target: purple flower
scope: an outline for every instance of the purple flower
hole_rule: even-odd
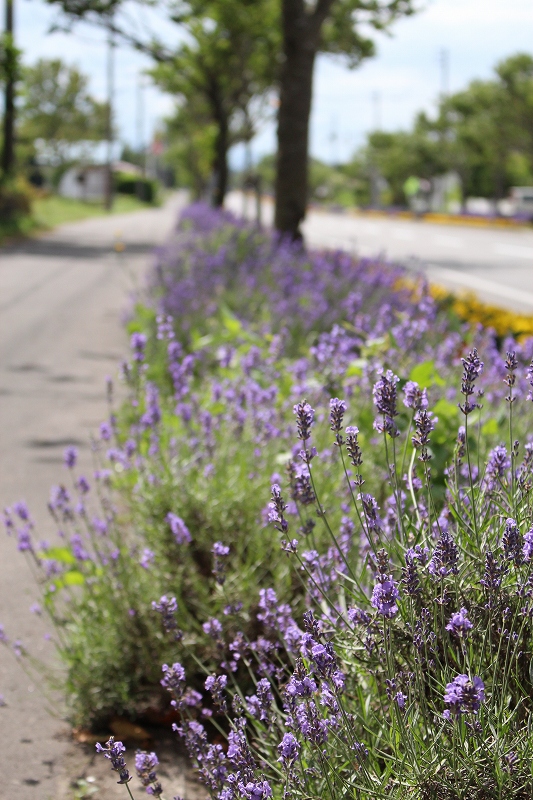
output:
[[[139,363],[144,360],[144,354],[147,342],[147,338],[144,334],[140,333],[132,333],[130,340],[130,346],[133,352],[133,359]]]
[[[103,753],[105,758],[109,759],[113,770],[119,772],[120,779],[117,783],[122,784],[127,783],[132,779],[127,768],[123,754],[127,750],[119,740],[117,743],[112,735],[103,747],[100,743],[96,743],[96,751]]]
[[[463,368],[463,373],[461,391],[465,398],[464,403],[458,406],[465,416],[466,416],[474,410],[481,407],[479,403],[473,402],[469,399],[474,393],[474,386],[476,379],[480,376],[483,371],[484,365],[479,358],[477,349],[475,347],[466,358],[462,358]]]
[[[268,798],[272,797],[272,791],[268,782],[265,780],[263,781],[254,782],[250,781],[246,783],[240,782],[238,783],[239,792],[248,800],[265,800]]]
[[[137,750],[135,757],[135,766],[137,775],[148,794],[156,797],[160,797],[162,793],[162,787],[157,778],[156,769],[159,763],[156,753]]]
[[[9,640],[5,632],[4,626],[0,623],[0,643],[2,643],[7,644]]]
[[[342,427],[344,415],[347,409],[347,405],[345,401],[337,398],[332,398],[329,403],[330,409],[330,429],[337,434],[336,439],[338,444],[342,444],[342,438],[340,434]]]
[[[432,576],[441,578],[451,574],[457,574],[458,570],[458,555],[457,548],[451,534],[442,528],[441,534],[436,546],[432,557],[428,564],[428,570]]]
[[[382,615],[387,618],[393,617],[398,611],[398,607],[396,601],[400,593],[391,575],[390,576],[384,580],[379,581],[374,587],[371,599],[371,605]]]
[[[380,432],[385,432],[393,438],[399,435],[394,419],[397,415],[396,400],[397,402],[397,392],[396,385],[400,379],[391,370],[387,370],[373,386],[373,394],[374,404],[378,412],[382,415],[382,419],[374,421],[374,428]]]
[[[67,468],[72,469],[76,465],[77,459],[77,448],[73,446],[68,446],[64,452],[64,463]]]
[[[488,459],[483,483],[485,488],[489,491],[493,491],[504,477],[507,469],[509,469],[511,462],[506,449],[505,445],[499,445],[490,451]]]
[[[524,535],[524,542],[522,554],[525,561],[530,561],[533,556],[533,525],[530,530]]]
[[[152,603],[152,609],[160,614],[161,614],[164,628],[168,632],[174,632],[174,636],[177,641],[181,640],[183,634],[179,630],[175,616],[176,616],[178,605],[175,597],[168,598],[166,595],[163,595],[158,602],[154,601]]]
[[[481,703],[485,701],[484,684],[480,678],[476,676],[471,679],[467,674],[460,674],[451,682],[446,685],[446,690],[444,694],[444,702],[452,708],[444,713],[445,717],[450,719],[452,714],[457,718],[460,714],[469,713],[477,713],[481,705]]]
[[[404,709],[407,698],[407,697],[403,692],[399,691],[398,691],[395,696],[395,701],[400,709]]]
[[[405,385],[403,390],[404,392],[404,397],[403,402],[406,407],[416,410],[426,410],[428,407],[427,389],[421,390],[418,384],[414,381],[408,381]]]
[[[19,501],[13,504],[13,509],[14,513],[24,522],[30,522],[30,516],[27,504],[23,501]]]
[[[160,682],[163,687],[169,691],[178,707],[184,692],[186,676],[184,668],[179,662],[175,662],[172,666],[165,664],[162,665],[163,677]]]
[[[30,526],[26,524],[23,528],[17,529],[18,545],[17,544],[19,552],[29,551],[33,551],[33,546],[31,538]]]
[[[76,486],[81,494],[87,494],[90,490],[90,486],[87,480],[84,476],[80,476],[76,482]]]
[[[148,548],[144,548],[139,562],[140,566],[145,569],[149,569],[153,564],[155,559],[155,555],[153,551]]]
[[[111,438],[113,433],[113,429],[110,423],[105,421],[100,424],[100,436],[103,441],[109,441]]]
[[[268,520],[273,523],[280,532],[286,532],[288,528],[288,524],[284,516],[284,513],[287,508],[287,506],[283,499],[279,485],[275,483],[271,487],[271,500],[268,505]]]
[[[526,399],[533,402],[533,358],[527,370],[527,379],[529,384],[531,388],[530,388]]]
[[[300,748],[300,745],[292,733],[286,733],[283,737],[282,742],[279,744],[277,749],[280,756],[278,760],[286,769],[290,769],[298,757]]]
[[[181,545],[182,544],[191,542],[191,535],[187,527],[182,519],[174,513],[170,512],[165,516],[177,544]]]
[[[514,562],[515,566],[520,566],[522,559],[523,541],[517,524],[515,520],[511,518],[506,520],[504,533],[502,538],[502,542],[505,558]]]
[[[225,700],[224,693],[227,683],[227,675],[216,676],[212,675],[205,680],[205,687],[211,694],[214,704],[221,712],[225,712],[227,709],[227,705]]]
[[[314,411],[310,405],[305,400],[297,404],[293,407],[294,412],[296,416],[297,422],[298,437],[305,442],[309,439],[312,425],[314,420]]]
[[[255,694],[246,698],[249,712],[255,718],[268,724],[270,722],[271,708],[273,701],[273,697],[269,680],[264,678],[257,683],[256,692]]]
[[[345,431],[346,437],[346,447],[352,466],[359,467],[363,462],[362,453],[358,439],[359,429],[355,426],[347,426]]]
[[[203,624],[202,628],[205,634],[210,636],[218,640],[220,638],[223,629],[221,623],[216,618],[212,618]]]
[[[42,608],[40,604],[36,602],[37,603],[33,603],[30,607],[30,613],[33,613],[39,616],[42,614]]]
[[[227,567],[227,557],[230,551],[230,547],[225,545],[221,542],[215,542],[212,548],[212,553],[214,557],[212,571],[218,584],[222,586],[225,582],[225,574]]]
[[[467,608],[462,607],[459,612],[455,612],[451,617],[446,627],[447,630],[456,635],[460,636],[466,634],[473,626],[473,625],[467,616]]]

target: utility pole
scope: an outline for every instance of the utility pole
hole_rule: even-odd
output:
[[[443,47],[440,52],[440,58],[439,58],[441,70],[441,95],[443,99],[447,97],[449,92],[449,50]]]
[[[107,139],[106,175],[105,200],[105,207],[109,212],[112,208],[113,202],[113,114],[114,88],[114,51],[113,18],[111,17],[108,25],[107,58],[107,106],[108,106],[106,139]]]
[[[5,0],[5,27],[3,47],[4,51],[4,70],[5,78],[3,136],[3,144],[1,165],[2,169],[2,176],[5,180],[13,173],[15,157],[14,146],[15,104],[15,89],[17,65],[17,55],[14,42],[14,0]]]
[[[329,139],[330,143],[330,160],[332,166],[338,166],[339,162],[338,149],[337,145],[338,141],[338,122],[337,117],[334,113],[331,118]]]
[[[377,131],[381,130],[381,96],[379,91],[374,91],[372,95],[373,104],[374,120],[374,130]]]
[[[140,74],[138,79],[137,90],[137,146],[139,153],[141,164],[142,174],[145,178],[146,170],[146,150],[144,140],[145,118],[144,89],[145,87],[142,73]]]

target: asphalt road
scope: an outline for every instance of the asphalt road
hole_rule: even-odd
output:
[[[66,444],[79,446],[81,469],[91,476],[89,437],[106,415],[105,376],[115,375],[120,360],[126,353],[127,344],[121,320],[130,293],[142,280],[154,245],[163,241],[174,223],[183,198],[177,196],[162,208],[66,225],[44,236],[0,250],[0,500],[2,507],[25,498],[35,520],[38,540],[54,536],[46,507],[50,486],[68,480],[61,460]],[[0,709],[0,799],[5,800],[57,800],[69,730],[61,720],[57,697],[46,700],[41,683],[27,676],[7,649],[0,645],[0,691],[6,702]],[[43,638],[48,628],[43,620],[29,613],[29,606],[39,597],[28,565],[17,550],[15,541],[0,532],[0,621],[11,639],[21,639],[35,654],[53,663],[53,646]],[[126,245],[119,255],[113,247],[118,240]]]
[[[520,312],[533,313],[533,229],[480,228],[334,213],[311,210],[302,228],[307,243],[312,246],[344,249],[362,256],[374,256],[381,254],[392,260],[401,262],[415,271],[423,272],[434,282],[454,289],[474,291],[482,300]],[[243,213],[245,203],[241,194],[234,191],[228,198],[227,207],[239,215]],[[262,212],[264,224],[271,225],[273,217],[273,203],[267,199],[263,204]],[[251,197],[246,204],[247,216],[253,216],[255,209]]]

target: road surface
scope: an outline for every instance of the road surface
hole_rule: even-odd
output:
[[[474,291],[482,300],[516,311],[533,314],[533,228],[479,228],[376,217],[360,216],[311,210],[302,228],[307,243],[311,246],[343,249],[362,256],[374,256],[381,254],[416,271],[424,272],[431,281],[453,289]],[[241,193],[235,192],[229,195],[226,206],[240,216],[245,205]],[[267,199],[263,204],[262,212],[264,224],[271,225],[273,217],[273,203]],[[246,206],[248,216],[252,217],[256,210],[250,197]]]
[[[67,479],[61,458],[66,445],[72,443],[79,447],[81,468],[90,476],[89,435],[106,415],[105,376],[116,374],[118,362],[126,354],[127,342],[120,320],[130,293],[143,278],[153,246],[163,241],[174,223],[183,198],[175,197],[162,209],[145,210],[127,215],[93,219],[64,226],[49,234],[0,250],[0,500],[2,507],[24,498],[29,504],[40,540],[54,535],[46,508],[50,486]],[[42,685],[26,676],[7,649],[0,645],[0,691],[7,705],[0,707],[0,799],[11,800],[56,800],[68,737],[68,727],[48,713]],[[11,639],[20,638],[38,657],[52,658],[52,645],[43,638],[48,626],[28,611],[38,595],[28,567],[13,540],[0,531],[0,620]],[[113,250],[117,240],[126,244],[123,254]]]

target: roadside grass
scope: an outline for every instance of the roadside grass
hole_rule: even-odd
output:
[[[113,207],[111,212],[106,211],[102,204],[94,202],[86,202],[52,195],[35,198],[33,202],[31,215],[24,216],[15,220],[5,221],[0,220],[0,245],[6,243],[10,240],[30,235],[39,231],[51,229],[61,224],[78,221],[89,218],[102,216],[128,213],[155,206],[139,200],[134,196],[118,194],[114,198]]]
[[[64,223],[77,221],[92,217],[103,216],[109,213],[115,214],[126,213],[150,207],[150,204],[145,203],[130,195],[115,195],[111,212],[106,211],[102,204],[65,198],[57,195],[51,195],[47,197],[38,198],[34,202],[32,216],[37,228],[50,228]]]

